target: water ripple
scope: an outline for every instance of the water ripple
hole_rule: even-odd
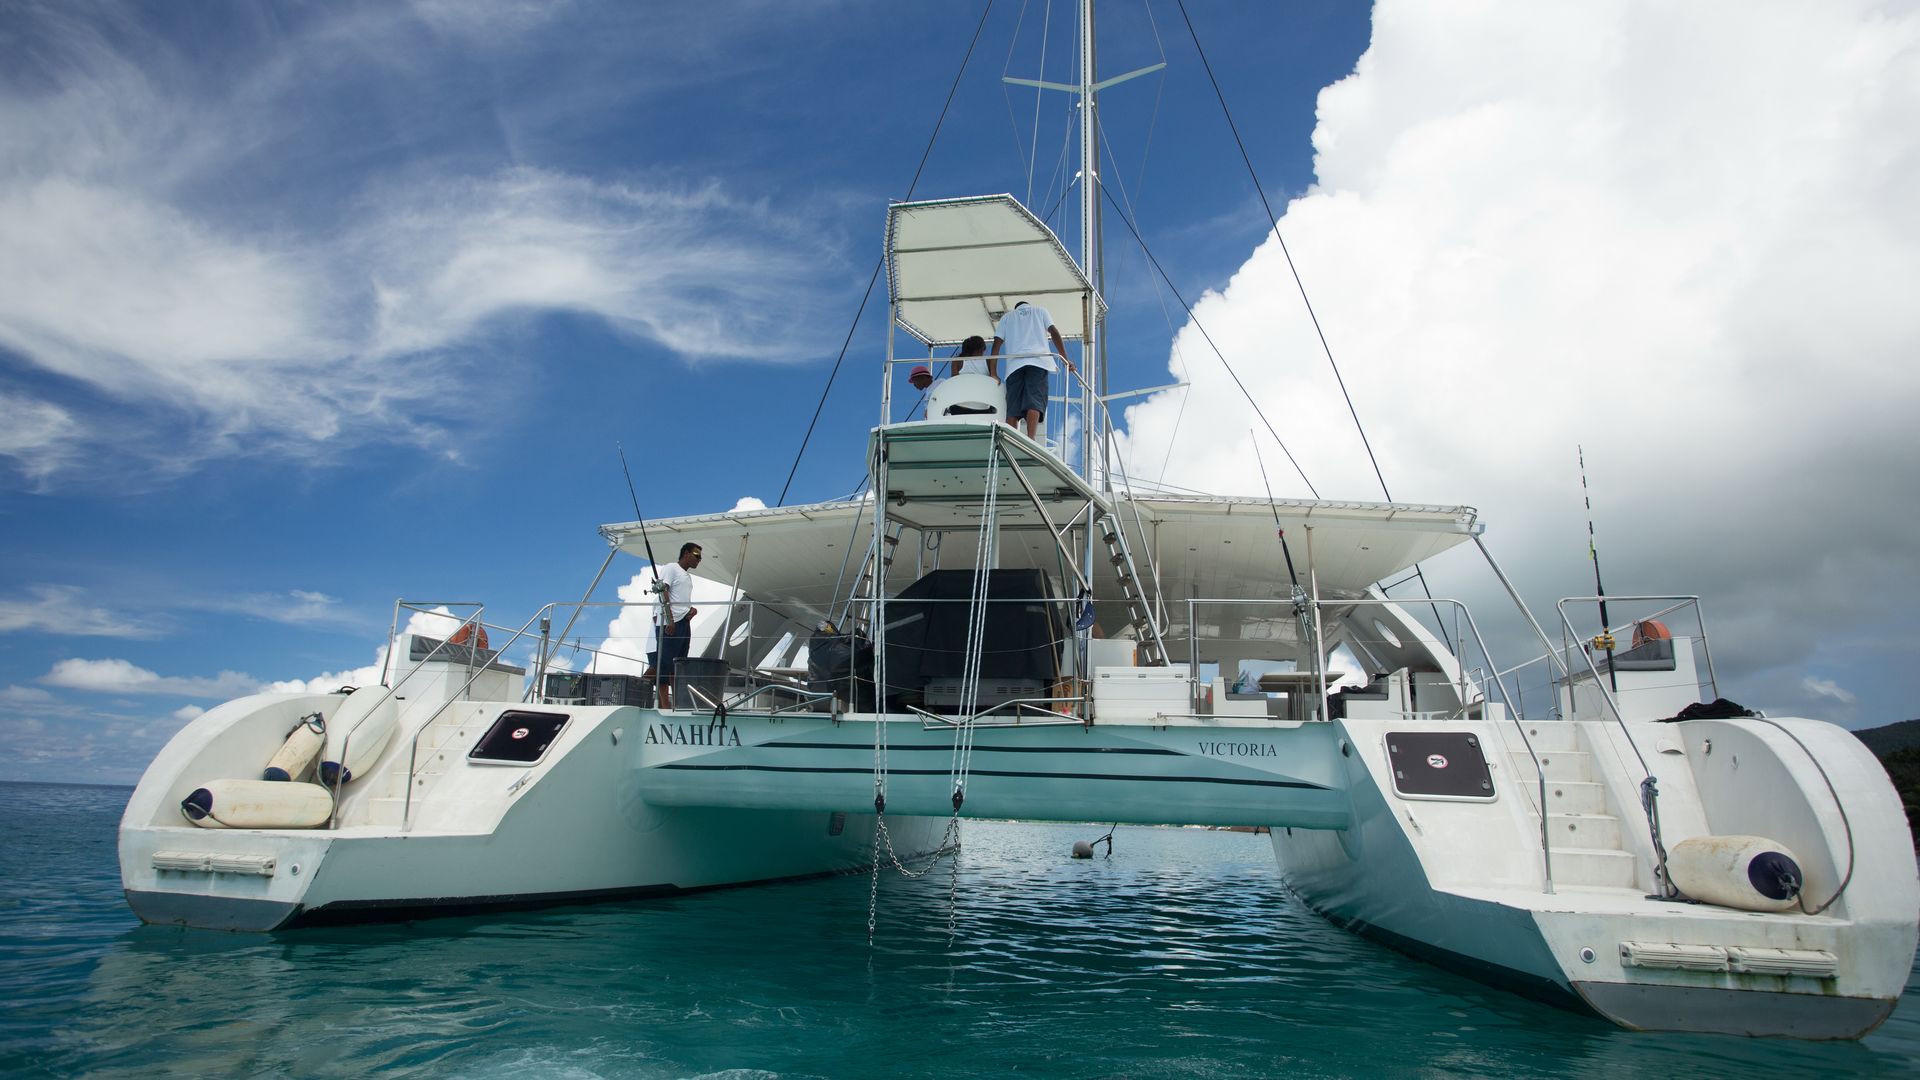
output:
[[[12,828],[0,852],[0,1074],[65,1076],[240,1075],[776,1079],[861,1076],[967,1077],[1006,1074],[1076,1077],[1453,1076],[1751,1076],[1755,1071],[1907,1076],[1920,1070],[1920,1017],[1912,1000],[1864,1044],[1825,1045],[1626,1032],[1439,972],[1338,930],[1300,907],[1280,889],[1265,837],[1195,830],[1119,829],[1113,858],[1067,859],[1071,841],[1099,835],[1105,827],[969,822],[959,863],[916,879],[880,878],[874,942],[866,941],[870,881],[862,876],[625,904],[408,924],[245,936],[138,926],[120,898],[112,837],[125,790],[0,784],[0,806]]]

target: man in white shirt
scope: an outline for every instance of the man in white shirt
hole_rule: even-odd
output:
[[[690,570],[698,566],[703,555],[699,544],[688,542],[681,547],[677,563],[670,564],[660,572],[658,583],[669,624],[661,629],[656,616],[656,633],[658,656],[656,675],[659,708],[664,711],[670,707],[670,689],[676,661],[689,655],[691,635],[691,620],[698,610],[691,604],[692,582]]]
[[[996,326],[991,356],[1006,355],[1008,363],[1004,384],[1007,398],[1006,421],[1011,426],[1024,417],[1027,437],[1035,438],[1046,407],[1048,374],[1055,370],[1052,356],[1057,353],[1070,372],[1074,368],[1065,353],[1063,340],[1046,310],[1022,300],[1003,315]]]

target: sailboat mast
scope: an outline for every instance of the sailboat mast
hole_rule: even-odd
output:
[[[1101,335],[1099,297],[1103,289],[1100,247],[1099,159],[1093,0],[1080,0],[1080,69],[1078,82],[1080,99],[1081,264],[1089,276],[1095,292],[1085,300],[1087,305],[1082,354],[1082,473],[1090,482],[1094,476],[1094,447],[1099,440],[1098,393],[1103,381],[1099,366]],[[1102,474],[1101,490],[1111,490],[1110,478]]]

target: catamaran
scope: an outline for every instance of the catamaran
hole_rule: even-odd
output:
[[[1009,194],[899,202],[885,210],[889,332],[864,494],[848,500],[603,525],[608,552],[588,597],[616,558],[701,545],[700,576],[725,589],[675,673],[669,708],[614,656],[569,641],[589,601],[549,604],[515,626],[460,607],[452,634],[397,633],[381,682],[334,694],[255,694],[191,721],[148,767],[125,812],[118,846],[127,900],[146,921],[245,930],[664,893],[884,867],[910,868],[954,853],[966,817],[1267,827],[1285,887],[1337,923],[1444,966],[1637,1028],[1830,1038],[1859,1037],[1892,1012],[1914,958],[1920,887],[1902,805],[1874,756],[1848,732],[1817,720],[1755,716],[1724,703],[1697,597],[1605,597],[1633,618],[1575,631],[1593,597],[1563,600],[1544,624],[1509,585],[1470,506],[1168,494],[1125,475],[1102,377],[1096,90],[1091,1],[1081,5],[1081,151],[1081,255]],[[944,378],[908,410],[893,398],[899,372],[985,331],[1021,301],[1044,308],[1080,355],[1040,436],[1008,425],[1000,383],[980,373]],[[1541,653],[1530,662],[1552,692],[1523,703],[1516,668],[1494,663],[1473,612],[1456,600],[1391,600],[1381,585],[1462,544],[1477,548]],[[400,602],[399,619],[452,606]]]

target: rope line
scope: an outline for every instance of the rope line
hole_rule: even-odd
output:
[[[1199,332],[1220,361],[1257,416],[1281,448],[1312,495],[1318,500],[1319,493],[1255,399],[1207,331],[1168,274],[1158,261],[1123,208],[1104,185],[1101,190],[1142,251],[1184,309],[1191,323]]]
[[[1272,234],[1278,244],[1353,421],[1385,499],[1392,503],[1393,498],[1354,403],[1295,263],[1279,229],[1275,215],[1232,116],[1222,91],[1182,0],[1176,0],[1197,52],[1270,224]],[[1432,609],[1441,635],[1451,652],[1454,647],[1422,569],[1416,564],[1413,570]]]
[[[843,363],[852,339],[885,263],[884,253],[876,264],[817,405],[775,506],[783,506],[796,474]],[[906,198],[911,199],[925,168],[956,93],[973,54],[992,8],[994,0],[988,0],[956,74],[906,193]]]

